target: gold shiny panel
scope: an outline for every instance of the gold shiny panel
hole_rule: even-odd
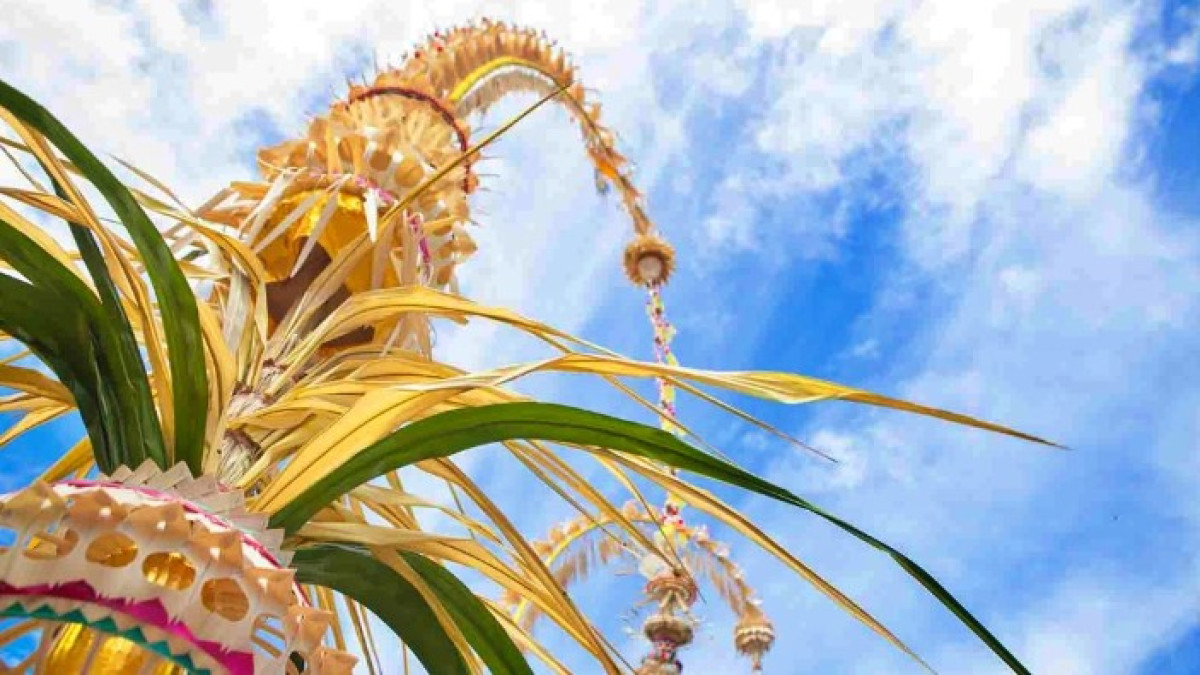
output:
[[[231,621],[239,621],[244,618],[249,611],[249,600],[236,581],[229,578],[212,579],[204,583],[201,589],[201,600],[205,608]]]
[[[85,556],[88,561],[110,567],[123,567],[130,564],[137,556],[138,550],[136,542],[126,535],[119,533],[107,533],[96,538],[88,547]]]
[[[180,667],[124,638],[109,636],[77,624],[66,624],[61,627],[38,670],[39,675],[88,673],[110,675],[184,675],[185,671]],[[150,670],[143,670],[148,665]]]
[[[196,570],[184,555],[178,552],[160,552],[149,555],[143,563],[143,572],[147,582],[172,590],[182,590],[192,585],[196,576]]]

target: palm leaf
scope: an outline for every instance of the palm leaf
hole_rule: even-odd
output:
[[[429,673],[470,673],[461,654],[455,649],[432,610],[416,588],[385,564],[366,552],[346,547],[326,544],[298,549],[291,565],[297,570],[296,581],[324,586],[353,599],[372,611],[410,648]]]
[[[473,593],[450,571],[418,554],[403,552],[402,556],[438,595],[476,652],[493,673],[507,673],[515,675],[533,672],[509,635],[479,598]]]
[[[0,296],[5,300],[0,305],[0,330],[20,340],[53,371],[70,391],[95,448],[97,461],[103,466],[111,462],[110,444],[117,440],[109,436],[117,431],[106,418],[105,412],[119,405],[103,381],[98,364],[97,344],[83,309],[77,306],[60,304],[56,296],[31,284],[0,274]]]
[[[0,81],[0,105],[53,143],[102,194],[123,225],[127,228],[150,278],[162,317],[170,359],[173,409],[182,413],[175,429],[173,460],[186,462],[193,472],[200,473],[205,436],[208,387],[196,301],[188,282],[162,236],[128,190],[86,147],[44,108],[5,82]]]
[[[100,308],[104,315],[106,325],[110,327],[115,348],[110,357],[122,371],[122,383],[127,383],[129,398],[124,400],[130,407],[140,433],[136,438],[143,442],[113,448],[117,465],[139,466],[147,456],[164,469],[168,466],[162,429],[136,338],[129,319],[124,310],[115,284],[108,272],[104,257],[92,233],[78,222],[69,222],[71,232],[101,299]],[[62,193],[56,183],[55,190]]]
[[[807,501],[724,460],[704,454],[670,434],[648,426],[557,404],[520,402],[449,411],[413,423],[347,458],[325,476],[309,476],[304,489],[289,499],[280,498],[281,507],[272,515],[271,524],[294,532],[323,507],[359,485],[404,466],[496,442],[517,439],[532,439],[599,446],[643,457],[740,487],[810,511],[873,547],[888,554],[992,649],[1014,672],[1029,673],[1014,655],[977,620],[955,597],[921,567],[894,548]]]
[[[12,389],[36,396],[43,399],[67,405],[73,405],[73,400],[69,391],[60,382],[48,377],[38,370],[5,364],[0,364],[0,387]]]
[[[89,433],[98,434],[98,458],[110,471],[122,463],[137,465],[149,454],[157,459],[162,459],[162,439],[144,370],[136,351],[137,345],[128,323],[116,323],[83,280],[19,229],[0,218],[0,257],[7,261],[37,289],[46,304],[9,319],[24,322],[24,339],[33,339],[44,344],[35,351],[44,358],[49,356],[45,342],[70,340],[71,332],[53,337],[39,332],[52,329],[53,319],[36,329],[30,321],[40,321],[39,312],[76,314],[86,327],[76,338],[95,343],[88,348],[78,343],[64,342],[56,364],[46,361],[68,387],[92,389],[92,393],[84,397],[84,406],[89,400],[101,404],[108,413],[87,410]],[[74,370],[63,370],[62,357],[73,351],[97,353],[93,364],[78,363]],[[124,318],[118,305],[115,310]]]

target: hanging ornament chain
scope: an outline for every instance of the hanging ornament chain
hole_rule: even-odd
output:
[[[647,309],[654,331],[654,351],[656,361],[660,364],[678,367],[678,362],[671,349],[671,344],[676,332],[674,326],[667,320],[661,293],[658,287],[649,287],[648,294]],[[659,405],[661,412],[661,425],[663,429],[677,436],[682,436],[685,432],[676,424],[677,414],[675,403],[675,385],[659,376],[656,380],[658,388]]]
[[[654,350],[656,363],[671,366],[679,366],[678,361],[671,349],[671,343],[676,333],[675,327],[666,319],[665,307],[659,286],[651,286],[648,290],[647,312],[652,323],[654,334]],[[676,395],[675,385],[663,377],[657,377],[657,381],[660,412],[661,427],[666,431],[680,437],[685,435],[684,430],[677,424]],[[662,512],[662,522],[666,536],[674,538],[684,525],[684,521],[681,512],[684,502],[672,493],[668,492]],[[669,467],[670,475],[678,475],[675,467]]]

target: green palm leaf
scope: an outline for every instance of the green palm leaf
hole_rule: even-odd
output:
[[[367,607],[389,627],[412,651],[428,672],[452,674],[470,672],[465,662],[416,588],[385,564],[358,548],[329,545],[320,545],[298,549],[292,563],[300,582],[320,585],[335,590]],[[492,673],[532,673],[526,661],[507,633],[478,598],[449,571],[417,554],[405,552],[401,554],[437,595],[469,643]]]
[[[637,455],[765,495],[813,513],[893,558],[902,569],[914,578],[990,647],[1014,672],[1029,673],[1019,660],[940,583],[904,554],[845,521],[799,497],[732,464],[697,450],[669,433],[645,425],[566,406],[542,403],[518,402],[455,410],[437,414],[406,426],[351,457],[277,512],[272,519],[272,526],[295,531],[328,504],[355,487],[400,468],[427,459],[447,457],[461,451],[496,442],[520,439],[597,446]]]
[[[0,80],[0,104],[24,123],[44,136],[65,155],[104,197],[121,223],[127,228],[148,274],[161,312],[168,345],[174,409],[179,412],[174,439],[174,460],[186,462],[193,471],[199,475],[205,438],[208,398],[208,386],[196,300],[192,290],[162,236],[125,186],[68,130],[51,114],[27,96]],[[80,248],[86,260],[95,253],[85,245]],[[97,280],[101,293],[107,295],[104,281]],[[90,269],[98,265],[93,258],[88,264]]]
[[[428,586],[437,593],[446,609],[454,619],[464,636],[492,673],[503,673],[515,675],[532,674],[532,670],[507,632],[475,594],[451,572],[444,567],[418,554],[407,552],[400,552],[406,561],[425,581]]]
[[[80,253],[101,298],[100,308],[104,313],[106,326],[111,332],[111,359],[120,370],[118,380],[123,390],[122,399],[130,409],[129,420],[136,428],[137,435],[127,443],[113,448],[114,466],[110,471],[123,464],[130,467],[139,466],[147,456],[164,469],[168,465],[161,423],[158,417],[136,337],[129,319],[122,306],[116,286],[111,277],[93,233],[80,224],[69,222],[69,226]],[[66,198],[56,184],[55,189],[61,198]]]
[[[53,370],[71,392],[86,427],[95,440],[98,460],[108,440],[108,431],[103,413],[114,401],[105,399],[107,393],[98,375],[96,345],[84,312],[75,306],[61,307],[55,305],[53,295],[22,281],[0,274],[0,318],[0,329],[21,341]]]
[[[110,472],[123,463],[136,467],[148,454],[161,463],[163,459],[162,435],[132,330],[118,304],[115,310],[123,323],[114,321],[110,308],[104,308],[84,282],[16,228],[0,219],[0,257],[31,282],[27,284],[5,277],[4,328],[24,342],[51,367],[72,393],[89,433],[100,468]]]

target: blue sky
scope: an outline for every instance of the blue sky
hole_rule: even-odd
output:
[[[697,3],[576,3],[570,9],[529,2],[505,3],[498,15],[545,29],[573,52],[638,170],[652,216],[679,250],[680,271],[665,295],[682,362],[698,367],[797,371],[992,419],[1060,441],[1074,449],[1060,452],[894,413],[835,403],[793,408],[734,398],[735,403],[840,458],[836,466],[814,460],[692,400],[680,401],[683,418],[740,463],[851,520],[912,556],[942,581],[1037,673],[1172,674],[1200,671],[1200,485],[1198,358],[1200,263],[1200,88],[1197,83],[1200,13],[1193,4],[1067,0],[974,3],[867,0],[844,2],[726,1]],[[54,110],[92,146],[134,161],[199,203],[229,180],[250,176],[254,148],[291,133],[374,55],[400,54],[422,33],[479,14],[474,2],[395,8],[393,3],[191,3],[183,13],[163,3],[70,1],[49,8],[32,1],[0,26],[0,73]],[[641,295],[622,279],[618,260],[628,229],[615,201],[597,196],[575,131],[562,111],[541,111],[496,148],[489,191],[478,199],[480,253],[463,270],[464,293],[482,302],[502,304],[634,356],[651,357]],[[1004,673],[992,655],[887,560],[803,513],[722,490],[733,503],[888,625],[941,673]],[[906,673],[920,670],[774,561],[716,527],[761,592],[782,639],[767,663],[771,672]],[[497,454],[478,452],[464,460],[523,525],[535,533],[568,516],[568,510],[529,507],[529,478]],[[538,347],[498,328],[439,332],[442,359],[474,368],[543,356]],[[75,425],[39,431],[0,454],[5,481],[14,487],[79,433]],[[717,672],[743,672],[729,644],[727,612],[705,606],[708,626],[686,659]],[[645,417],[613,394],[578,380],[540,378],[521,388],[544,397]],[[578,588],[585,609],[608,629],[634,599],[631,581],[599,577]],[[547,629],[545,639],[572,655],[564,641]],[[483,122],[494,126],[519,100]]]

